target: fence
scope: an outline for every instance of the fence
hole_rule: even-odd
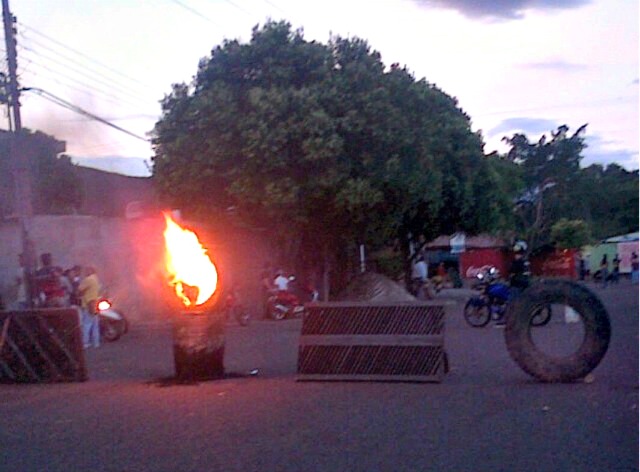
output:
[[[440,382],[449,369],[444,344],[445,311],[443,306],[435,303],[420,303],[410,302],[401,304],[365,303],[320,303],[307,306],[303,322],[298,355],[298,380],[343,380]]]
[[[22,382],[31,383],[83,381],[87,379],[87,372],[81,333],[79,312],[77,308],[66,308],[64,309],[41,309],[24,311],[0,312],[0,382]]]

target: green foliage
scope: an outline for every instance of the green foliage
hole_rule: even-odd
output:
[[[614,163],[608,166],[593,165],[587,168],[581,168],[582,152],[586,146],[583,135],[587,125],[583,125],[570,137],[567,126],[561,126],[548,138],[543,136],[535,143],[530,143],[526,136],[519,134],[503,139],[512,147],[504,160],[494,156],[492,161],[500,165],[503,177],[512,176],[502,182],[521,182],[520,191],[517,185],[509,190],[517,195],[516,213],[517,217],[516,232],[525,235],[532,250],[554,241],[556,237],[565,237],[553,232],[554,225],[563,222],[557,230],[569,231],[566,221],[579,220],[583,222],[575,231],[587,231],[597,240],[616,235],[638,231],[638,171],[627,171]]]
[[[616,164],[611,164],[604,168],[600,165],[593,165],[583,170],[581,174],[575,200],[576,208],[582,218],[589,223],[594,237],[598,240],[617,235],[630,233],[638,231],[639,186],[638,171],[628,171]]]
[[[32,194],[32,207],[35,214],[67,214],[74,213],[81,207],[84,196],[82,190],[82,183],[75,173],[73,164],[68,156],[64,155],[58,156],[60,149],[60,143],[53,138],[40,132],[32,132],[23,128],[21,139],[23,139],[30,156],[30,179]],[[14,214],[15,183],[12,169],[8,160],[10,141],[14,136],[7,132],[0,142],[0,215]]]
[[[551,240],[555,246],[561,249],[580,248],[590,243],[591,239],[590,230],[588,224],[582,220],[569,220],[565,218],[562,218],[552,225],[551,230]]]
[[[300,31],[293,31],[287,22],[269,22],[262,28],[255,27],[249,44],[227,41],[213,49],[210,57],[201,60],[193,85],[177,84],[162,102],[163,115],[154,128],[154,177],[166,202],[200,217],[219,218],[229,206],[235,207],[237,216],[249,224],[266,229],[272,239],[287,247],[295,239],[307,254],[323,254],[325,248],[331,248],[336,257],[347,243],[365,243],[372,251],[399,237],[407,247],[409,238],[431,237],[461,229],[472,233],[505,226],[509,213],[502,190],[497,197],[490,192],[499,175],[483,156],[481,136],[471,132],[469,118],[459,109],[455,100],[424,80],[417,81],[406,69],[394,64],[387,69],[365,40],[334,38],[326,45],[305,41]]]
[[[34,213],[39,214],[74,214],[80,207],[84,196],[81,182],[74,172],[74,165],[71,161],[70,157],[65,155],[59,156],[52,155],[43,147],[36,157],[35,168],[35,184]]]
[[[567,126],[561,126],[551,134],[550,140],[544,135],[535,143],[530,143],[525,135],[519,134],[502,139],[512,147],[507,155],[507,159],[520,167],[524,189],[517,199],[516,210],[518,221],[517,231],[526,237],[531,251],[550,242],[552,224],[563,217],[580,217],[574,213],[575,206],[574,193],[577,188],[580,175],[580,164],[582,150],[586,147],[583,135],[587,125],[583,125],[569,138]]]

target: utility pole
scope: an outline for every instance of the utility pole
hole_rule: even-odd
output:
[[[20,91],[17,78],[16,20],[10,11],[9,0],[2,0],[2,9],[8,68],[7,89],[7,99],[9,107],[9,122],[13,124],[13,131],[9,137],[9,158],[13,172],[15,189],[14,207],[20,221],[21,233],[22,251],[25,263],[25,282],[27,290],[29,307],[33,299],[33,274],[36,262],[34,245],[29,237],[30,222],[33,215],[31,195],[31,158],[33,153],[31,143],[27,136],[23,135],[20,108]]]
[[[9,0],[2,0],[3,18],[7,57],[8,73],[8,99],[11,110],[10,121],[13,120],[15,133],[20,133],[22,127],[21,120],[19,97],[20,94],[17,79],[17,61],[16,40],[15,36],[16,32],[15,25],[16,19],[11,13],[9,7]]]

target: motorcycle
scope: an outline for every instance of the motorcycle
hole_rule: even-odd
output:
[[[475,287],[480,293],[470,298],[465,305],[464,310],[464,317],[467,323],[473,327],[485,327],[492,319],[499,323],[504,321],[504,317],[509,300],[514,296],[513,291],[509,285],[499,280],[499,272],[495,267],[491,267],[477,274],[478,281]],[[552,313],[550,305],[545,305],[537,309],[531,321],[531,326],[544,326],[550,321]]]
[[[298,287],[295,283],[295,277],[291,276],[289,279],[289,287],[285,290],[278,290],[271,294],[267,301],[267,311],[269,318],[276,321],[283,320],[287,318],[292,318],[301,317],[304,312],[304,303],[317,301],[319,295],[317,290],[308,287],[303,289]]]
[[[101,298],[96,305],[97,316],[99,317],[99,326],[101,338],[109,342],[112,342],[117,340],[128,331],[128,322],[122,312],[114,309],[110,300],[106,298]]]
[[[225,316],[227,321],[235,320],[240,326],[247,326],[250,321],[250,315],[245,306],[239,301],[239,297],[236,289],[232,289],[225,294],[224,305]]]

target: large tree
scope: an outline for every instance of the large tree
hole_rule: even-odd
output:
[[[532,250],[554,242],[553,227],[561,221],[559,228],[566,229],[565,220],[585,222],[586,227],[579,226],[583,234],[590,234],[596,240],[638,230],[638,171],[627,171],[615,163],[608,166],[594,165],[583,169],[580,165],[586,145],[584,135],[586,125],[581,126],[575,133],[569,135],[569,128],[565,125],[550,133],[550,137],[543,135],[536,142],[532,142],[522,133],[504,139],[511,147],[504,160],[493,159],[494,162],[509,162],[513,165],[510,171],[521,183],[521,189],[511,188],[516,192],[515,209],[519,218],[515,230],[529,241]],[[502,167],[503,173],[509,167]]]
[[[551,136],[542,135],[537,142],[531,143],[524,134],[516,134],[512,137],[503,139],[512,147],[506,157],[512,162],[520,166],[524,189],[516,199],[516,212],[519,217],[519,230],[522,237],[527,238],[531,251],[551,241],[551,226],[561,218],[570,218],[579,217],[575,211],[575,192],[580,175],[580,162],[583,157],[582,152],[585,147],[584,136],[586,125],[581,126],[574,134],[568,135],[569,128],[564,125],[551,132]]]
[[[332,38],[327,45],[305,41],[301,31],[293,31],[287,22],[269,22],[262,28],[255,27],[249,44],[227,41],[213,50],[211,56],[201,61],[193,84],[177,84],[162,102],[163,114],[154,130],[154,175],[167,202],[201,218],[222,214],[225,208],[233,207],[237,216],[246,223],[268,229],[274,241],[294,257],[336,256],[350,244],[366,244],[373,249],[400,237],[407,249],[408,238],[433,237],[442,232],[482,230],[485,222],[498,222],[500,217],[469,218],[472,211],[501,212],[504,208],[477,201],[473,192],[478,186],[476,177],[492,182],[490,164],[483,158],[481,137],[471,132],[469,119],[460,109],[456,101],[425,80],[416,81],[406,69],[396,65],[386,68],[379,55],[362,39]]]

